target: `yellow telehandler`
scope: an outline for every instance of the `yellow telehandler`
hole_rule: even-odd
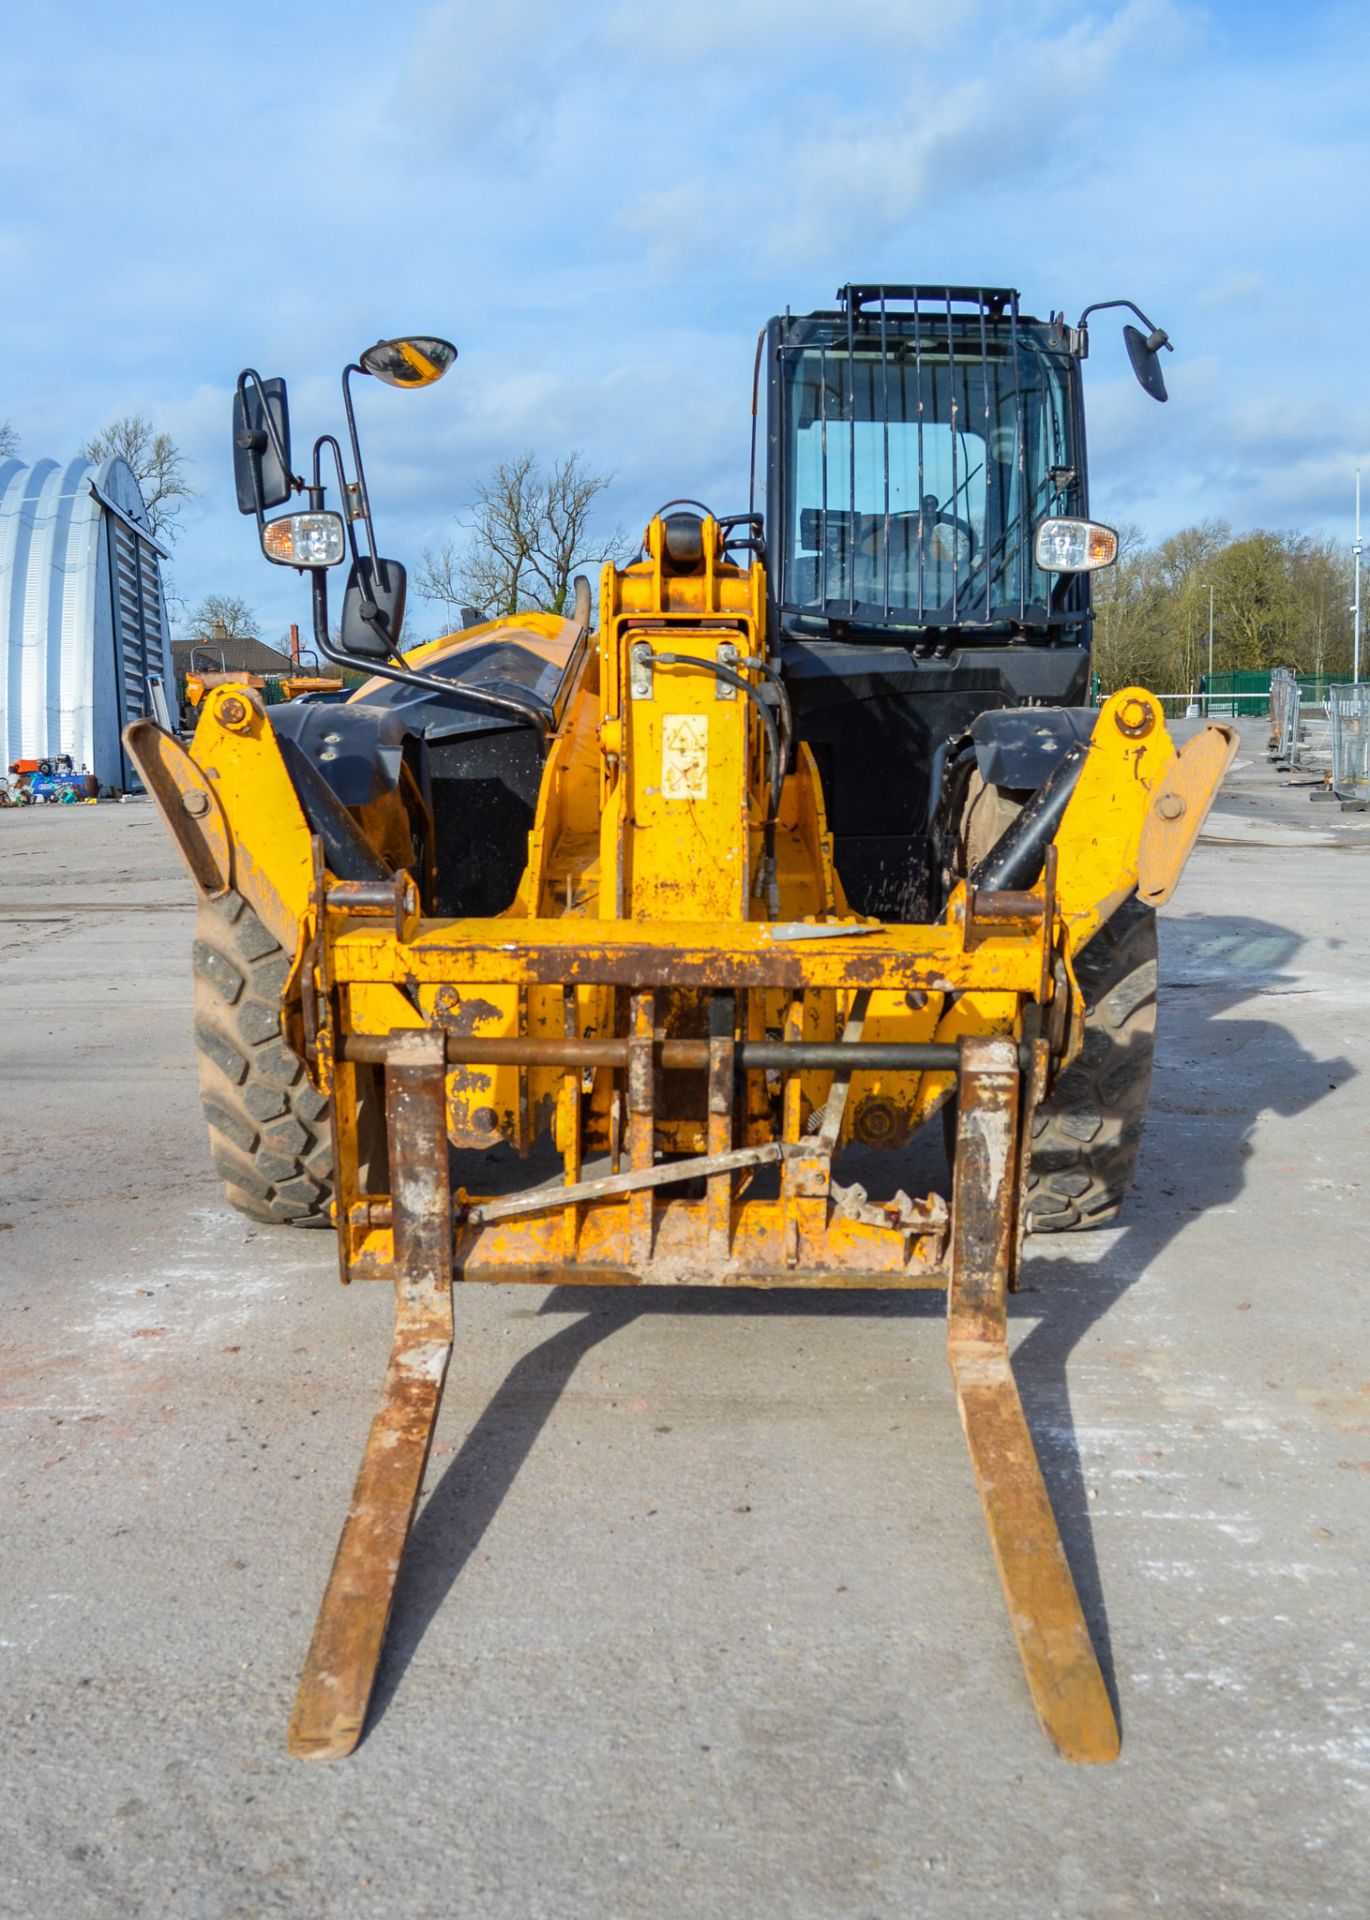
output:
[[[1088,323],[1029,319],[1009,289],[845,287],[834,310],[771,321],[757,353],[766,374],[766,512],[720,517],[698,502],[674,501],[651,517],[639,559],[569,588],[562,610],[511,614],[402,651],[404,569],[378,551],[352,404],[353,376],[419,388],[446,372],[457,350],[433,336],[378,342],[342,378],[353,474],[335,437],[319,438],[307,479],[293,474],[285,383],[244,372],[234,401],[236,487],[269,559],[309,571],[319,653],[373,676],[348,698],[268,707],[249,684],[207,687],[189,748],[144,719],[125,738],[199,892],[194,962],[200,1086],[216,1164],[233,1203],[258,1220],[335,1227],[341,1280],[386,1280],[396,1297],[391,1360],[289,1726],[296,1756],[339,1757],[360,1739],[453,1344],[453,1282],[795,1288],[945,1288],[952,1379],[1013,1628],[1042,1726],[1068,1759],[1109,1761],[1118,1731],[1049,1503],[1006,1352],[1006,1309],[1028,1232],[1099,1224],[1116,1214],[1131,1174],[1149,1085],[1155,1000],[1155,909],[1173,890],[1236,745],[1231,729],[1209,725],[1176,751],[1155,696],[1132,687],[1089,709],[1090,572],[1115,558],[1116,536],[1087,517],[1080,373]],[[940,1111],[948,1131],[951,1194],[875,1199],[839,1174],[846,1146],[898,1148]],[[482,1192],[481,1154],[551,1138],[561,1172],[512,1194]],[[1160,399],[1162,333],[1139,315],[1126,340],[1139,380]],[[351,558],[338,633],[329,628],[327,569]],[[324,506],[330,463],[344,512]]]

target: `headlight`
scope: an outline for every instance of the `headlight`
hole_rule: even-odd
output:
[[[1036,531],[1035,556],[1037,567],[1047,571],[1066,573],[1093,570],[1113,564],[1117,560],[1118,536],[1114,531],[1100,524],[1074,518],[1047,518],[1040,523]]]
[[[262,545],[266,557],[274,562],[304,568],[321,568],[336,565],[345,557],[345,529],[341,515],[329,512],[287,514],[265,524],[262,535]]]

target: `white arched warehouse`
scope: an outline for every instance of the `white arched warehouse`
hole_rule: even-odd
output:
[[[113,457],[96,466],[80,458],[69,463],[0,461],[0,739],[5,762],[67,754],[111,788],[135,786],[137,775],[123,753],[119,734],[127,721],[151,712],[149,679],[167,674],[166,618],[159,564],[166,554],[151,535],[138,481],[124,459]]]

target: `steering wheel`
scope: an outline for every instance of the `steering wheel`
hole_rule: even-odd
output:
[[[975,552],[975,530],[968,520],[941,507],[935,494],[926,494],[918,510],[891,515],[891,526],[897,523],[906,528],[916,528],[918,540],[923,547],[926,560],[947,565],[951,564],[951,554],[936,537],[936,529],[940,526],[950,528],[965,541],[965,560],[967,564],[973,560]],[[858,549],[871,558],[879,558],[883,535],[884,518],[876,517],[868,535],[858,544]]]
[[[974,564],[976,544],[975,531],[969,520],[941,508],[935,495],[925,496],[920,510],[890,515],[890,577],[915,575],[921,562],[924,571],[931,574],[960,572]],[[884,517],[872,516],[855,544],[855,554],[865,566],[879,570],[884,566]]]

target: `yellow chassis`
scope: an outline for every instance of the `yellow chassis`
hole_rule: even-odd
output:
[[[416,876],[401,867],[384,883],[331,875],[259,700],[248,686],[209,689],[190,753],[146,721],[129,728],[128,745],[204,898],[239,891],[296,961],[282,1004],[286,1029],[332,1104],[340,1277],[393,1282],[397,1326],[387,1379],[291,1720],[290,1750],[306,1758],[343,1755],[359,1740],[452,1348],[452,1281],[789,1287],[946,1287],[953,1377],[989,1531],[1033,1698],[1046,1731],[1067,1758],[1098,1762],[1117,1753],[1118,1732],[1058,1535],[1006,1355],[1005,1296],[1017,1282],[1033,1112],[1080,1045],[1084,1021],[1073,958],[1124,898],[1168,899],[1236,745],[1229,729],[1208,727],[1177,754],[1153,696],[1131,688],[1105,703],[1037,884],[1012,893],[959,886],[937,925],[868,924],[849,913],[833,868],[818,770],[800,746],[768,829],[763,724],[751,697],[726,695],[709,662],[725,659],[758,686],[766,647],[762,569],[728,567],[711,521],[700,569],[673,571],[662,522],[653,523],[646,562],[604,575],[598,645],[547,616],[520,623],[564,667],[563,692],[520,894],[505,915],[479,921],[424,918]],[[955,1092],[958,1100],[952,1195],[876,1203],[832,1178],[842,1144],[898,1145]],[[449,1151],[550,1134],[562,1153],[562,1180],[511,1198],[452,1191]],[[362,1135],[383,1113],[388,1178],[368,1186]],[[359,823],[375,845],[391,830],[380,817]]]

